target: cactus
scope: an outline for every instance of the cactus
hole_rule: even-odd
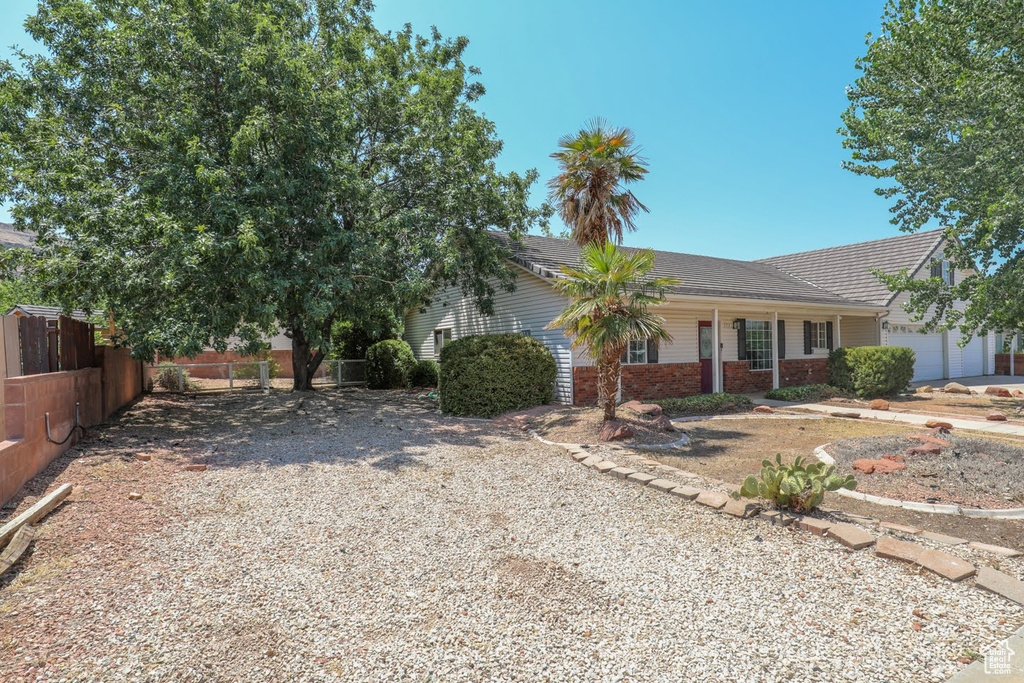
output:
[[[761,498],[772,501],[780,508],[800,513],[810,512],[819,506],[823,500],[826,491],[834,491],[842,488],[853,490],[856,486],[856,479],[851,475],[841,476],[835,473],[833,466],[818,462],[808,463],[799,457],[790,465],[783,464],[781,454],[777,454],[774,463],[767,459],[763,460],[759,476],[749,475],[734,498]]]

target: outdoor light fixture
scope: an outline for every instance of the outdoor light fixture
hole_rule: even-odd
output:
[[[883,330],[888,330],[890,326],[890,325],[889,321],[885,320],[886,321],[882,321],[881,326]]]
[[[740,328],[740,321],[741,320],[737,319],[732,322],[732,328],[735,330],[739,330]]]

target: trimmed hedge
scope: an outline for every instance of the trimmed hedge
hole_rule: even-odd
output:
[[[436,387],[438,383],[439,371],[439,366],[434,360],[421,360],[416,363],[411,372],[409,378],[409,385],[412,387]]]
[[[741,394],[718,393],[696,395],[688,397],[654,400],[649,402],[661,406],[665,415],[672,417],[699,415],[709,415],[749,411],[753,409],[753,403],[749,397]]]
[[[830,353],[828,361],[828,380],[830,384],[842,390],[852,392],[861,398],[871,398],[896,395],[906,389],[914,374],[915,354],[912,349],[905,347],[862,346],[836,349]]]
[[[541,342],[520,334],[493,334],[466,337],[446,343],[441,350],[439,380],[440,408],[445,413],[462,416],[493,417],[509,411],[523,409],[552,402],[557,368],[554,357]]]
[[[396,389],[408,387],[410,375],[417,363],[410,346],[403,340],[385,340],[370,346],[366,353],[366,368],[365,372],[366,384],[369,389]]]
[[[797,401],[807,401],[826,400],[834,397],[841,393],[838,388],[825,384],[817,384],[815,385],[808,385],[788,387],[770,390],[766,392],[765,397],[769,399],[794,402]]]

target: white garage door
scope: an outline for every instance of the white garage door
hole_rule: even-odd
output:
[[[926,381],[942,379],[944,374],[943,361],[943,347],[941,334],[900,333],[889,333],[887,345],[908,347],[914,350],[916,355],[914,381]]]
[[[965,377],[979,376],[984,374],[984,338],[976,336],[962,349],[963,367],[963,373]]]

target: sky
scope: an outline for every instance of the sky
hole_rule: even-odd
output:
[[[478,108],[494,122],[505,147],[497,163],[502,171],[540,171],[530,202],[538,205],[546,199],[545,181],[557,173],[551,155],[562,135],[575,132],[596,115],[633,130],[651,169],[648,177],[630,188],[651,211],[637,219],[637,231],[625,237],[625,245],[740,259],[751,259],[897,235],[886,200],[873,193],[875,182],[842,169],[841,162],[848,157],[837,129],[847,102],[844,88],[856,79],[855,60],[865,52],[865,35],[878,30],[885,0],[839,3],[797,0],[715,3],[689,1],[529,0],[484,3],[479,0],[378,0],[374,17],[379,28],[399,29],[407,22],[424,35],[435,25],[443,35],[469,37],[466,61],[480,68],[486,92]],[[0,9],[0,58],[11,58],[11,44],[36,50],[22,26],[24,17],[35,10],[36,0],[4,0]],[[7,209],[0,206],[0,221],[10,220]],[[563,227],[555,216],[552,229]]]

